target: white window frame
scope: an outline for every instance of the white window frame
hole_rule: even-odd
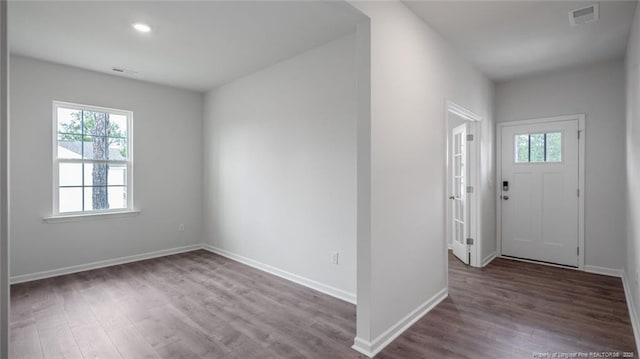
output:
[[[52,216],[44,219],[48,222],[55,222],[75,217],[93,217],[102,215],[133,214],[140,213],[134,209],[133,204],[133,112],[131,111],[88,105],[58,101],[53,101],[52,106],[53,125],[52,148],[52,155],[53,179],[52,183],[53,201]],[[66,163],[84,163],[101,162],[101,161],[82,159],[58,159],[58,119],[57,117],[59,108],[99,112],[106,112],[126,116],[127,120],[127,160],[108,160],[103,162],[111,163],[126,164],[127,172],[127,182],[126,186],[127,200],[127,208],[96,210],[89,210],[69,212],[59,212],[59,165],[61,162]]]

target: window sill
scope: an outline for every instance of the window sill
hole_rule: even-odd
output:
[[[127,210],[125,211],[102,212],[100,213],[88,213],[65,215],[59,215],[47,217],[44,217],[43,220],[46,223],[57,223],[72,222],[103,219],[120,218],[138,216],[142,212],[139,210]]]

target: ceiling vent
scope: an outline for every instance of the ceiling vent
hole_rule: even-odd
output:
[[[596,3],[591,5],[577,9],[569,11],[569,19],[571,26],[575,27],[587,23],[599,20],[599,5],[600,4]]]
[[[118,72],[116,73],[135,75],[139,73],[136,71],[124,68],[117,67],[113,67],[112,70],[114,72]]]

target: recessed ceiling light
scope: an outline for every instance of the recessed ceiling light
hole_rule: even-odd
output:
[[[147,33],[151,31],[151,27],[143,23],[135,23],[132,25],[134,29],[140,32]]]

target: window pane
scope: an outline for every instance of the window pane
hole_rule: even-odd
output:
[[[83,143],[84,157],[86,159],[92,159],[105,160],[109,159],[107,150],[108,142],[106,137],[86,136],[85,135]]]
[[[116,164],[94,163],[85,163],[84,174],[84,186],[122,186],[127,184],[127,168],[125,164]]]
[[[128,155],[127,152],[127,140],[122,138],[107,138],[108,143],[109,147],[109,159],[114,160],[126,160]]]
[[[123,115],[109,114],[109,125],[108,136],[111,137],[127,138],[127,131],[128,133],[127,124],[127,117]]]
[[[553,133],[546,133],[546,156],[547,154],[546,162],[562,162],[562,154],[561,156],[562,150],[562,136],[560,132]]]
[[[530,134],[530,162],[545,162],[545,141],[544,134]]]
[[[59,163],[59,186],[82,186],[82,163]]]
[[[84,111],[84,135],[106,137],[108,134],[109,118],[109,114],[104,112]]]
[[[59,212],[75,212],[83,210],[82,205],[82,187],[75,187],[73,188],[59,188]]]
[[[98,187],[85,187],[84,191],[85,211],[98,210],[109,209],[108,198],[108,187],[104,186],[100,186]]]
[[[515,135],[516,159],[516,163],[529,162],[529,135]]]
[[[127,184],[127,169],[126,165],[110,164],[108,170],[108,176],[107,180],[108,180],[107,184],[110,186],[118,185],[123,186]]]
[[[83,112],[84,118],[83,116],[84,124],[83,122],[84,128],[84,135],[96,135],[96,117],[100,121],[98,131],[102,130],[100,134],[104,136],[106,135],[106,128],[103,126],[106,119],[105,113],[90,111],[86,110]]]
[[[58,158],[67,159],[80,159],[82,150],[81,145],[81,135],[75,135],[59,134],[58,137],[57,152]]]
[[[109,186],[108,189],[108,204],[110,209],[118,209],[127,208],[126,188],[125,186],[119,187],[120,186],[113,187]]]
[[[127,139],[113,138],[98,136],[85,136],[83,141],[84,149],[84,158],[94,160],[127,160]]]
[[[85,187],[84,191],[85,211],[98,210],[127,208],[127,186],[101,186],[99,187]]]
[[[81,134],[82,129],[81,122],[82,111],[80,110],[62,108],[58,108],[57,111],[58,133],[62,133]]]
[[[111,165],[104,163],[85,163],[84,168],[84,186],[108,186],[108,170]]]

